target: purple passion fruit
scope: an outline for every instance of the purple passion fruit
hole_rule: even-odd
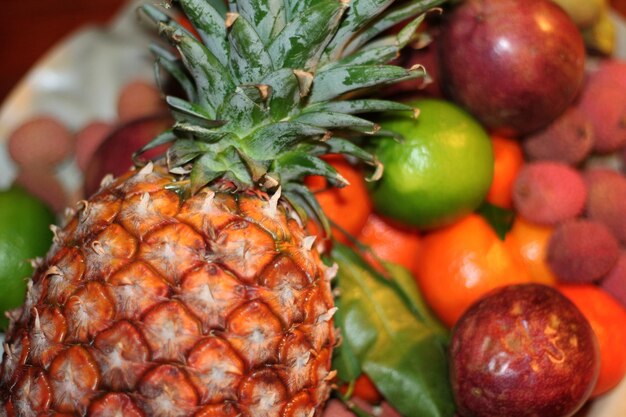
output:
[[[574,414],[589,397],[596,382],[599,370],[599,355],[597,342],[591,326],[579,310],[566,298],[552,287],[534,283],[508,286],[493,291],[476,302],[462,316],[453,330],[450,352],[451,382],[459,414],[464,417],[519,417],[523,416],[546,417],[568,417]]]

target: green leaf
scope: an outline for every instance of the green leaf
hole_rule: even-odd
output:
[[[229,33],[230,47],[230,59],[229,63],[232,75],[242,84],[254,82],[272,70],[272,61],[256,31],[244,17],[240,16],[234,22]]]
[[[425,13],[416,18],[400,30],[397,34],[378,39],[363,46],[355,52],[334,63],[328,64],[325,68],[344,65],[358,65],[381,63],[387,63],[398,57],[402,48],[403,48],[414,38],[416,31],[425,18]]]
[[[193,160],[204,153],[206,151],[206,147],[196,141],[187,139],[179,139],[167,150],[167,160],[169,168],[179,167]]]
[[[333,137],[326,141],[304,145],[305,151],[313,155],[338,154],[352,156],[371,165],[376,164],[376,158],[372,154],[348,140],[337,137]]]
[[[446,344],[439,330],[418,319],[398,289],[398,285],[390,285],[389,281],[378,274],[357,254],[348,247],[335,243],[331,258],[338,264],[337,289],[340,295],[337,300],[338,312],[335,318],[335,325],[341,329],[343,343],[336,349],[341,350],[345,344],[351,349],[365,373],[369,376],[386,399],[405,417],[452,417],[455,411],[451,388],[449,383]]]
[[[396,111],[410,111],[414,110],[413,107],[394,101],[374,99],[360,99],[356,100],[347,100],[323,102],[321,103],[309,106],[304,111],[305,113],[318,111],[337,112],[339,113],[354,114],[375,112]]]
[[[197,101],[197,93],[194,84],[191,79],[190,79],[181,59],[177,57],[169,51],[155,44],[154,44],[149,47],[155,58],[155,77],[157,84],[163,92],[164,83],[161,79],[161,73],[160,68],[163,68],[167,72],[180,84],[188,98],[192,101]]]
[[[158,135],[153,139],[145,145],[138,150],[133,153],[132,159],[135,161],[137,160],[139,156],[151,149],[155,148],[162,145],[176,141],[178,138],[172,130],[166,130]]]
[[[399,46],[394,45],[384,45],[373,48],[363,49],[336,62],[325,66],[324,69],[326,69],[338,66],[351,65],[366,65],[383,63],[387,63],[398,57]]]
[[[317,0],[284,0],[287,19],[289,21],[293,20],[295,16],[302,13],[307,10],[314,5]]]
[[[338,59],[342,55],[339,55],[351,37],[367,24],[373,17],[377,16],[391,4],[395,1],[393,0],[352,0],[347,15],[327,49],[334,57],[334,59]]]
[[[221,177],[227,178],[233,181],[237,184],[245,184],[250,185],[252,180],[244,162],[241,159],[238,152],[233,146],[230,146],[220,152],[216,153],[204,153],[194,164],[190,176],[192,193],[196,193],[201,188],[215,179]]]
[[[320,54],[334,33],[347,6],[337,0],[317,0],[314,5],[302,13],[295,16],[271,42],[268,49],[275,68],[310,69],[315,67]]]
[[[336,112],[317,111],[319,112],[310,112],[304,113],[292,120],[328,129],[350,129],[365,133],[369,132],[373,133],[380,128],[377,124],[368,120],[348,114]]]
[[[251,134],[242,145],[243,151],[250,157],[257,160],[272,160],[286,149],[289,149],[298,143],[308,139],[319,139],[327,134],[327,130],[297,122],[278,122],[261,127]]]
[[[225,17],[228,10],[224,0],[203,0],[211,6],[218,12],[220,16]]]
[[[207,112],[201,107],[195,104],[173,96],[167,96],[166,101],[176,121],[183,123],[191,123],[203,128],[213,128],[223,126],[226,122],[222,120],[213,120]]]
[[[337,97],[345,93],[368,87],[391,83],[409,79],[417,78],[425,75],[425,71],[421,68],[411,69],[405,69],[401,67],[390,65],[355,65],[353,66],[343,66],[331,68],[318,72],[315,76],[309,101],[311,103],[326,101]]]
[[[213,116],[216,110],[221,104],[223,99],[229,95],[235,88],[228,71],[206,47],[195,38],[169,26],[163,26],[162,31],[168,38],[179,50],[182,56],[183,62],[191,74],[196,86],[198,95],[197,100],[202,107]]]
[[[275,121],[281,120],[288,116],[297,112],[301,99],[299,81],[292,69],[284,68],[271,73],[261,80],[262,83],[270,87],[270,92],[268,102],[271,118]]]
[[[282,29],[286,24],[285,8],[283,0],[237,0],[237,9],[239,14],[254,26],[254,29],[263,46],[268,44]]]
[[[390,273],[391,277],[402,293],[404,298],[408,301],[409,308],[421,321],[425,323],[435,331],[439,333],[446,345],[450,334],[448,328],[440,321],[426,302],[417,285],[416,280],[409,270],[399,265],[387,262],[383,262],[384,266]]]
[[[347,180],[340,175],[336,169],[326,162],[319,158],[302,152],[294,151],[282,154],[274,160],[271,166],[271,171],[279,174],[281,182],[293,182],[300,181],[304,176],[311,175],[319,175],[325,177],[329,183],[336,187],[342,187],[348,184]]]
[[[491,204],[485,201],[479,207],[476,212],[486,220],[494,230],[500,239],[504,240],[506,235],[510,230],[512,228],[515,216],[515,213],[511,210]]]
[[[244,89],[237,87],[233,93],[225,100],[222,106],[218,109],[217,114],[218,118],[224,118],[229,119],[228,130],[235,133],[240,136],[245,136],[254,128],[260,126],[263,121],[267,118],[267,110],[247,95]]]
[[[227,55],[228,51],[226,39],[226,28],[224,18],[226,9],[223,2],[216,1],[208,2],[205,0],[179,0],[186,15],[201,37],[203,42],[222,65],[226,66],[228,59]],[[221,6],[216,5],[221,2]]]
[[[402,3],[376,18],[374,22],[369,25],[353,37],[342,52],[343,57],[348,55],[359,49],[367,42],[393,26],[405,20],[421,14],[438,5],[445,2],[445,0],[413,0],[408,2]]]
[[[319,203],[309,188],[299,183],[281,183],[283,193],[282,194],[296,210],[303,209],[309,218],[315,221],[320,228],[324,232],[324,236],[331,236],[331,228],[328,219]],[[299,213],[301,218],[306,218],[300,213]]]
[[[178,122],[173,127],[174,132],[179,136],[184,137],[192,137],[200,142],[207,143],[214,143],[225,140],[223,138],[233,135],[229,131],[210,129],[205,128],[194,123]]]

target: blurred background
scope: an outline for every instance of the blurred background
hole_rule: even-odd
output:
[[[125,0],[0,0],[3,18],[3,23],[0,27],[0,100],[1,103],[30,67],[52,46],[75,30],[86,24],[102,24],[107,22],[125,2]],[[626,17],[626,0],[610,0],[614,8]]]
[[[3,23],[0,28],[0,103],[4,100],[11,90],[34,63],[52,46],[78,28],[88,23],[102,24],[107,22],[125,2],[125,0],[0,0],[0,5],[2,9]]]

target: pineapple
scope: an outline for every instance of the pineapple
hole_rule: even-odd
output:
[[[411,109],[399,103],[355,97],[379,85],[424,76],[423,68],[406,69],[386,64],[412,39],[425,11],[438,1],[345,0],[232,0],[228,6],[217,0],[180,0],[182,8],[195,27],[200,39],[172,20],[167,11],[146,4],[141,13],[155,23],[169,47],[154,45],[158,79],[164,70],[182,85],[187,98],[165,97],[176,123],[137,154],[136,167],[118,178],[105,178],[98,193],[69,211],[63,227],[54,228],[54,241],[45,259],[38,260],[23,307],[12,312],[0,372],[0,416],[250,416],[319,416],[332,387],[331,357],[336,340],[332,318],[335,311],[330,281],[337,269],[322,262],[317,244],[328,234],[328,224],[313,195],[301,184],[305,175],[324,175],[332,185],[343,186],[346,181],[320,157],[328,153],[344,153],[373,166],[374,177],[380,174],[375,158],[355,144],[354,138],[387,134],[358,113]],[[141,152],[162,144],[170,144],[166,153],[153,161],[142,160]],[[378,36],[401,20],[410,22],[394,35]],[[306,219],[315,219],[322,236],[310,236]]]

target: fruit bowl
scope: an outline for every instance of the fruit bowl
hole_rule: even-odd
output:
[[[38,63],[15,89],[0,109],[0,188],[7,187],[16,176],[16,168],[8,156],[4,143],[10,132],[23,121],[37,114],[46,113],[59,119],[72,129],[78,129],[91,120],[115,120],[115,104],[120,90],[127,82],[138,79],[149,81],[153,79],[151,59],[145,51],[153,36],[140,30],[136,24],[133,11],[141,1],[132,1],[107,28],[85,28],[59,44]],[[612,417],[626,414],[626,379],[609,394],[594,401],[581,415],[589,417]],[[69,193],[76,194],[80,192],[82,176],[72,157],[61,165],[57,173],[59,180]],[[618,26],[618,55],[626,58],[626,24],[615,15]]]

